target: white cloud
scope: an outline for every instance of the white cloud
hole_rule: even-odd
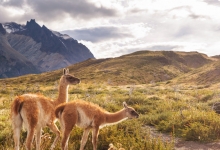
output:
[[[21,16],[25,14],[25,11],[23,9],[17,8],[8,7],[7,9],[6,7],[6,10],[10,17],[14,17]]]
[[[20,4],[15,0],[0,1],[0,13],[4,15],[0,15],[0,22],[12,21],[24,24],[28,20],[34,18],[41,25],[45,25],[52,30],[63,31],[70,34],[74,38],[79,40],[89,48],[97,58],[108,57],[114,57],[139,50],[168,50],[197,51],[211,55],[215,55],[219,54],[220,28],[220,20],[219,16],[220,12],[220,2],[217,0],[208,1],[210,0],[169,0],[165,1],[161,0],[140,0],[136,1],[132,0],[110,0],[106,1],[100,0],[78,0],[74,1],[44,0],[21,0]]]

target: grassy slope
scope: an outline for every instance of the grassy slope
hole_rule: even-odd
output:
[[[82,78],[87,80],[85,81],[96,80],[106,82],[111,81],[114,85],[131,84],[146,84],[152,82],[164,81],[172,79],[178,76],[200,67],[208,63],[212,62],[212,60],[206,56],[198,53],[169,52],[159,52],[145,51],[141,51],[137,52],[131,54],[116,58],[107,59],[99,60],[89,60],[83,63],[84,64],[79,63],[77,68],[76,65],[71,67],[70,66],[71,70],[75,70],[79,71],[79,75],[84,77]]]
[[[207,85],[216,84],[220,82],[220,60],[216,60],[211,63],[209,63],[197,69],[191,71],[178,77],[174,80],[174,82],[179,83],[188,83],[200,85]]]
[[[113,85],[139,84],[147,84],[152,82],[167,81],[201,67],[214,61],[213,59],[206,56],[206,55],[195,52],[183,52],[161,51],[154,51],[156,52],[148,51],[140,51],[130,54],[115,58],[101,59],[90,59],[86,61],[69,66],[71,73],[81,78],[83,82],[88,83],[95,82],[110,83]],[[57,70],[52,72],[44,73],[40,75],[29,75],[16,78],[12,79],[4,80],[4,82],[9,82],[22,83],[24,80],[31,83],[34,82],[43,82],[50,81],[58,79],[60,74],[61,70]]]

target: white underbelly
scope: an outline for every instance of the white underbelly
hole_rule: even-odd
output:
[[[93,125],[93,119],[89,118],[82,109],[79,108],[77,109],[78,113],[78,120],[76,124],[77,126],[83,128],[92,127]]]

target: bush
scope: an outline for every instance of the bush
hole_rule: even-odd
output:
[[[212,141],[213,136],[211,135],[213,134],[210,134],[212,129],[208,126],[200,123],[198,122],[193,122],[195,123],[191,123],[189,127],[184,128],[182,131],[183,132],[182,135],[186,140],[199,141],[204,141],[202,142],[207,141],[205,142],[209,141]]]

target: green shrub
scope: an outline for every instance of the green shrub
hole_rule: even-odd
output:
[[[213,136],[212,136],[210,127],[206,125],[202,124],[199,122],[193,122],[195,123],[191,123],[189,127],[184,128],[182,131],[182,135],[186,140],[199,141],[209,141],[211,140]]]

